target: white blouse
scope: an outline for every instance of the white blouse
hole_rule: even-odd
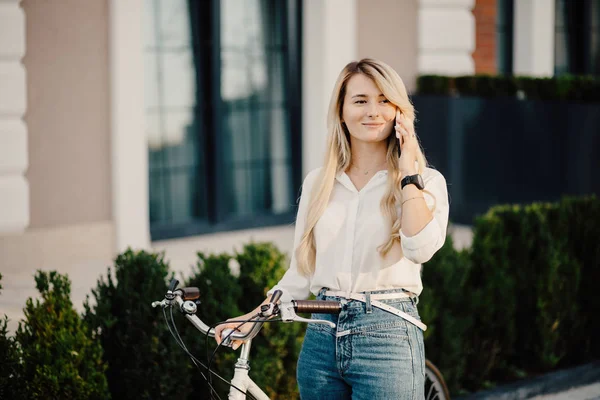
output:
[[[268,296],[277,288],[283,292],[282,301],[306,299],[311,292],[316,295],[323,286],[335,291],[359,292],[398,288],[403,288],[418,295],[422,292],[421,264],[429,260],[445,242],[449,210],[446,182],[442,174],[433,169],[427,168],[422,175],[425,187],[436,199],[424,192],[425,200],[431,210],[435,206],[432,220],[416,235],[409,237],[400,232],[401,244],[396,243],[384,258],[379,254],[378,247],[386,243],[390,235],[391,226],[382,213],[380,204],[387,187],[387,171],[378,171],[359,192],[345,172],[338,174],[328,206],[315,227],[316,259],[315,272],[310,278],[299,274],[296,262],[295,251],[304,232],[311,191],[320,169],[312,170],[304,180],[295,227],[294,248],[289,269],[278,283],[269,291]],[[401,216],[401,207],[397,205],[398,215]]]

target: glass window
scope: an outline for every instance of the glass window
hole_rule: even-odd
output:
[[[149,154],[150,214],[152,239],[182,236],[223,230],[292,222],[295,214],[295,205],[301,178],[300,126],[289,121],[299,119],[300,90],[299,67],[299,0],[213,0],[200,2],[184,0],[145,0],[146,119]]]
[[[496,41],[497,69],[499,74],[508,75],[512,75],[513,71],[513,40],[514,18],[514,0],[498,0],[497,4],[496,23]]]
[[[565,0],[556,0],[555,17],[555,74],[589,74],[600,75],[600,0],[581,0],[577,1]]]

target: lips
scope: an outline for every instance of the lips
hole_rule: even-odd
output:
[[[385,124],[381,123],[363,123],[364,126],[371,127],[379,127]]]

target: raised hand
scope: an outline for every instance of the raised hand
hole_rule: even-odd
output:
[[[400,110],[396,110],[396,125],[395,123],[396,136],[398,138],[401,151],[401,155],[399,161],[399,165],[402,176],[412,175],[417,173],[415,164],[417,159],[417,154],[419,146],[415,133],[413,121],[409,119],[400,112]]]

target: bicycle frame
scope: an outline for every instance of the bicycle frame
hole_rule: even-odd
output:
[[[232,387],[231,385],[228,400],[246,400],[246,395],[239,390],[250,393],[255,398],[259,400],[269,400],[269,398],[249,376],[249,359],[248,361],[251,345],[251,339],[242,345],[241,349],[241,353],[235,365],[234,375],[231,381]]]

